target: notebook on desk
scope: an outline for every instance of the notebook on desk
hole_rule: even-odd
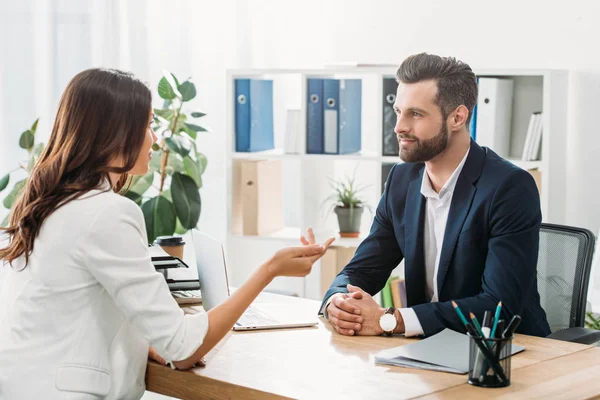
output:
[[[394,348],[381,351],[375,355],[375,363],[446,372],[461,374],[467,374],[469,370],[469,338],[465,335],[446,328],[441,332],[428,338],[424,339],[405,345]],[[512,355],[522,351],[526,348],[512,343]]]

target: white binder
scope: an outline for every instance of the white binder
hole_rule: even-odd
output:
[[[513,87],[513,80],[509,79],[488,78],[482,77],[479,80],[479,91],[477,107],[477,123],[476,127],[477,137],[477,144],[490,148],[502,157],[508,158],[510,151],[510,142],[512,115]]]

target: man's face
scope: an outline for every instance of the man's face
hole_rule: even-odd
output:
[[[408,84],[399,83],[394,107],[397,117],[395,130],[399,143],[399,157],[406,162],[425,162],[431,160],[444,151],[448,145],[448,127],[443,117],[439,106],[434,103],[437,92],[437,82],[433,80],[429,80]]]

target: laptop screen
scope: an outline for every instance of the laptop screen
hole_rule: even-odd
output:
[[[224,302],[229,296],[229,286],[223,248],[221,243],[217,240],[195,229],[191,231],[195,254],[203,306],[207,311]]]

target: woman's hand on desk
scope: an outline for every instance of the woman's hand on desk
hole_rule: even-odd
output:
[[[180,370],[186,370],[191,368],[195,366],[205,366],[206,364],[205,359],[203,358],[195,362],[189,359],[187,360],[173,362],[175,367]],[[165,359],[159,355],[157,351],[152,347],[150,347],[149,350],[148,358],[157,362],[163,365],[168,365]]]
[[[166,360],[160,356],[156,350],[151,346],[149,348],[148,358],[157,362],[160,364],[165,365],[167,364]]]

